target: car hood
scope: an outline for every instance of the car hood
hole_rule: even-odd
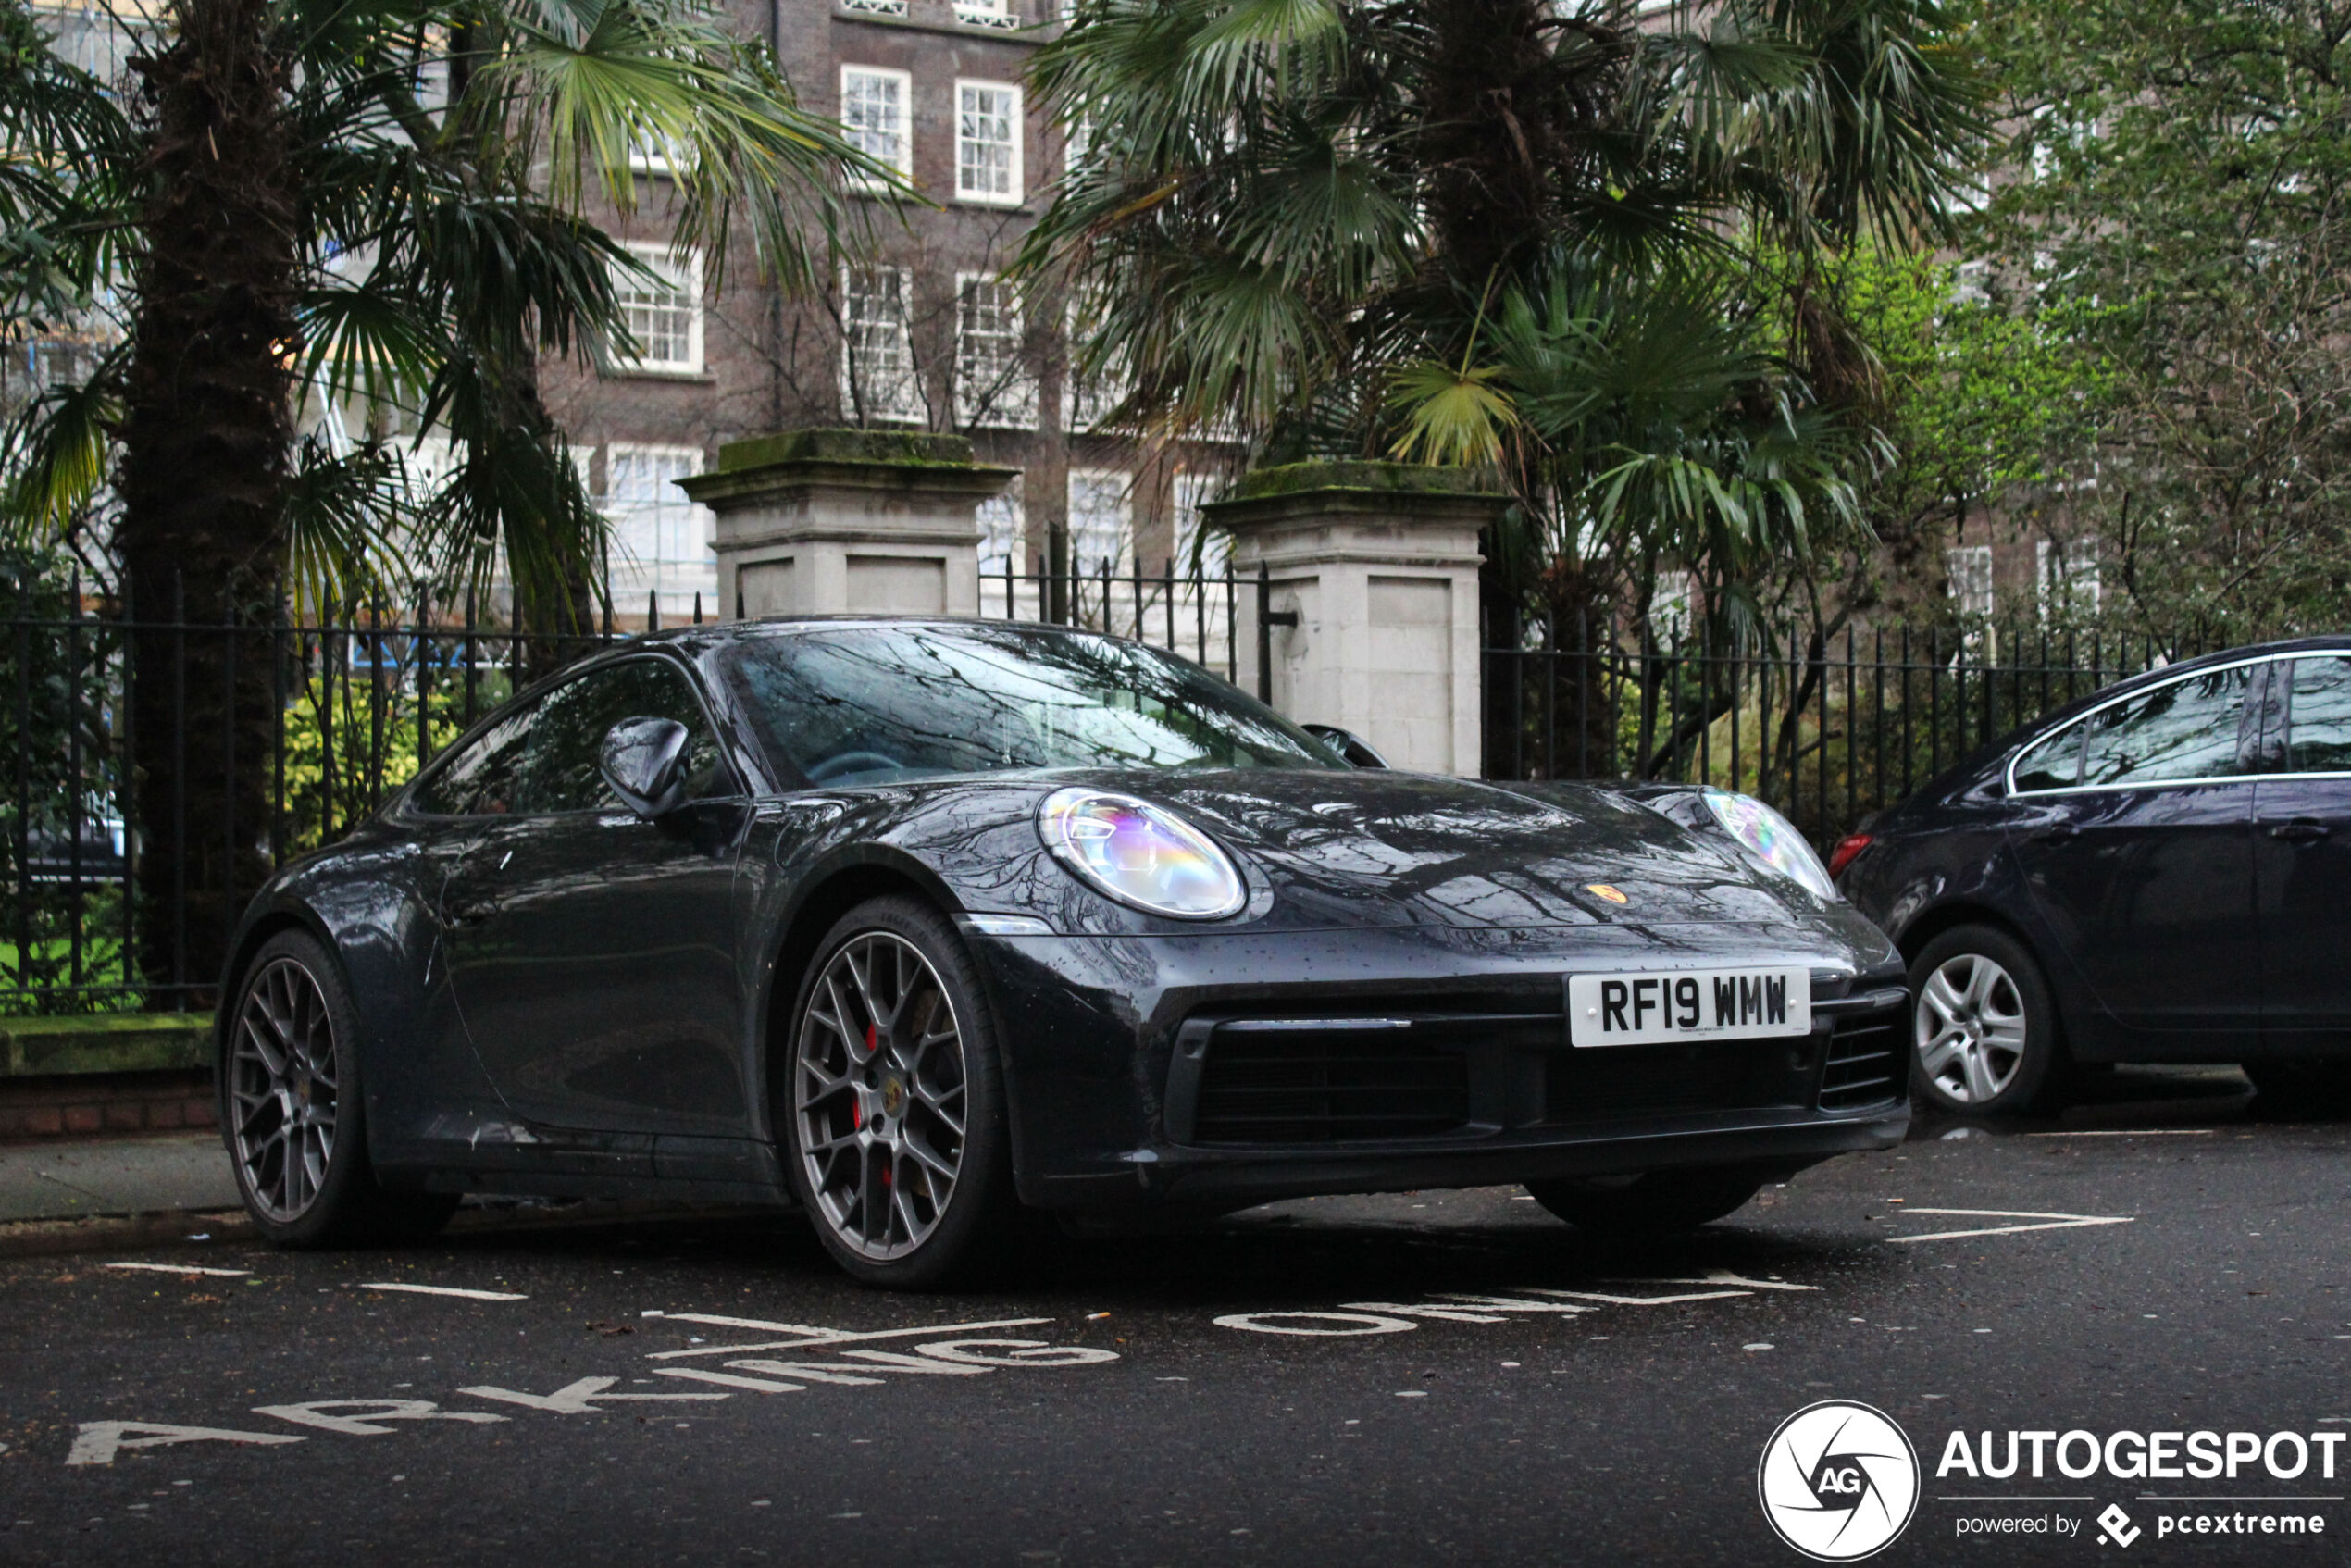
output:
[[[1363,926],[1403,923],[1488,927],[1616,923],[1755,922],[1786,919],[1791,901],[1814,902],[1750,868],[1727,844],[1718,846],[1636,803],[1600,789],[1573,785],[1506,787],[1444,777],[1383,771],[1255,770],[1208,774],[1126,774],[1103,778],[1102,784],[1174,808],[1225,842],[1263,882],[1275,907],[1263,910],[1278,924]]]

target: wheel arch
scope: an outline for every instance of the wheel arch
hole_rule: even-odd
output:
[[[275,904],[251,916],[237,937],[224,968],[215,1012],[213,1051],[217,1082],[223,1087],[227,1082],[227,1047],[239,991],[257,952],[272,937],[289,930],[298,930],[317,940],[331,954],[339,955],[339,946],[325,921],[305,902],[290,901]]]
[[[927,903],[952,922],[964,909],[948,886],[919,864],[894,853],[862,857],[835,866],[809,886],[784,922],[768,971],[760,1027],[758,1102],[779,1163],[784,1159],[784,1123],[776,1098],[779,1062],[789,1054],[793,1008],[825,935],[851,910],[876,898],[902,895]],[[1002,1049],[1000,1027],[998,1064],[1004,1083],[1008,1127],[1015,1168],[1022,1166],[1022,1123],[1010,1053]],[[987,964],[980,963],[983,1003],[995,1011],[995,1023],[1001,1021]]]

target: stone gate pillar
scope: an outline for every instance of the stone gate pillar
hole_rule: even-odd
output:
[[[717,470],[678,481],[690,499],[715,511],[720,617],[847,613],[974,615],[978,612],[976,509],[982,501],[1000,492],[1018,470],[976,464],[967,438],[915,432],[817,429],[790,431],[722,445]]]
[[[1295,721],[1337,724],[1365,738],[1399,768],[1474,777],[1482,770],[1478,534],[1509,503],[1463,470],[1384,462],[1314,462],[1269,468],[1245,475],[1231,497],[1203,508],[1208,522],[1230,531],[1234,571],[1245,580],[1239,606],[1240,685],[1259,691],[1254,585],[1262,564],[1269,579],[1271,694],[1275,707]]]

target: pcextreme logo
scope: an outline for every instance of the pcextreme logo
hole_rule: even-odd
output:
[[[1921,1467],[1915,1451],[1903,1429],[1877,1409],[1851,1401],[1823,1400],[1801,1409],[1785,1420],[1767,1440],[1758,1470],[1759,1496],[1763,1513],[1776,1534],[1796,1551],[1820,1562],[1850,1562],[1872,1555],[1897,1538],[1913,1517],[1921,1490]]]

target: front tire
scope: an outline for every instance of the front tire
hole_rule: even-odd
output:
[[[777,1101],[792,1186],[826,1249],[845,1271],[866,1285],[901,1289],[936,1288],[1001,1251],[1017,1219],[1004,1093],[990,1014],[974,964],[951,926],[931,907],[910,898],[889,897],[862,904],[837,923],[819,949],[798,1002]]]
[[[1742,1165],[1661,1170],[1629,1176],[1585,1177],[1526,1184],[1526,1189],[1548,1212],[1579,1228],[1623,1238],[1696,1228],[1729,1215],[1748,1202],[1763,1186],[1765,1177]]]
[[[315,1249],[384,1240],[421,1240],[438,1231],[457,1207],[453,1196],[386,1191],[377,1182],[367,1154],[357,1012],[340,967],[325,947],[305,933],[288,930],[267,940],[255,956],[237,994],[221,1069],[221,1127],[244,1206],[264,1238],[288,1249]]]
[[[1914,1092],[1937,1109],[1959,1114],[1997,1115],[2053,1108],[2063,1082],[2063,1053],[2052,996],[2037,961],[2020,941],[1996,927],[1972,925],[1953,928],[1929,941],[1909,968],[1914,1016],[1911,1077]]]

